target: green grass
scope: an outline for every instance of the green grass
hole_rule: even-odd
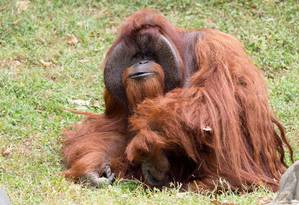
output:
[[[216,199],[222,202],[229,202],[239,204],[257,204],[264,198],[272,197],[273,193],[262,190],[240,196],[230,193],[217,196],[206,196],[189,193],[179,193],[177,188],[167,189],[160,191],[143,190],[140,185],[131,182],[121,183],[101,189],[86,187],[65,180],[60,174],[64,169],[61,160],[61,132],[64,127],[78,121],[80,117],[63,111],[67,108],[77,108],[71,101],[77,99],[91,102],[87,110],[93,112],[103,112],[102,92],[103,84],[101,67],[104,55],[114,39],[117,28],[124,18],[140,8],[148,7],[158,9],[177,26],[191,29],[207,27],[220,29],[237,37],[244,43],[248,52],[259,67],[264,71],[268,81],[271,105],[287,129],[287,134],[295,150],[296,159],[299,159],[299,147],[298,142],[299,128],[299,4],[295,1],[245,1],[235,1],[228,3],[222,0],[204,1],[181,0],[176,3],[172,0],[160,1],[133,1],[129,3],[124,0],[114,1],[54,0],[50,1],[32,0],[25,6],[18,1],[0,0],[0,151],[4,152],[0,157],[0,186],[6,190],[14,204],[207,204]],[[73,46],[68,44],[71,35],[75,36],[79,42]]]

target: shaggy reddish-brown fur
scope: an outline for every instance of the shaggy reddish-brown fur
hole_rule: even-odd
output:
[[[119,36],[114,45],[124,38],[133,39],[136,32],[150,27],[154,33],[160,33],[167,37],[177,49],[182,60],[181,82],[177,89],[166,91],[164,87],[164,74],[159,65],[154,66],[159,74],[157,78],[146,81],[142,84],[126,82],[126,72],[123,73],[123,83],[128,101],[127,105],[122,104],[107,89],[104,94],[106,111],[101,115],[90,114],[86,113],[86,119],[78,125],[65,133],[65,141],[63,147],[63,155],[68,169],[64,172],[67,177],[76,179],[90,172],[97,171],[102,174],[104,165],[109,164],[113,172],[120,177],[131,177],[146,181],[146,177],[141,171],[145,166],[156,179],[165,179],[167,183],[171,181],[181,182],[185,185],[196,186],[209,190],[214,188],[223,178],[231,188],[242,190],[254,185],[264,185],[273,190],[277,189],[278,182],[286,167],[284,145],[289,149],[292,159],[292,150],[286,139],[284,128],[274,116],[269,106],[265,84],[261,74],[244,51],[243,46],[234,37],[215,30],[207,29],[189,32],[175,28],[162,16],[158,13],[150,10],[142,10],[129,17],[121,28]]]

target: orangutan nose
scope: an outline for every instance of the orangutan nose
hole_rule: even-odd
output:
[[[158,170],[151,164],[147,162],[144,162],[142,165],[142,172],[146,183],[150,185],[151,186],[160,187],[164,185],[165,185],[168,180],[166,173],[160,170]]]
[[[149,60],[143,60],[138,63],[140,64],[144,64],[149,63]]]
[[[141,168],[142,168],[142,172],[146,182],[147,183],[152,186],[160,187],[164,185],[169,182],[168,173],[169,175],[170,168],[170,164],[167,157],[166,156],[163,152],[161,152],[158,154],[153,158],[148,159],[143,161]]]

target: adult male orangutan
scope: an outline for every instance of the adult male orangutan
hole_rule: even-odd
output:
[[[126,19],[122,25],[118,36],[106,55],[104,70],[105,94],[105,113],[100,115],[87,113],[84,121],[65,132],[65,140],[63,146],[63,154],[67,169],[64,176],[75,180],[85,176],[96,186],[101,185],[104,176],[111,183],[115,177],[140,179],[148,185],[157,187],[166,186],[171,182],[181,182],[185,187],[209,190],[216,188],[221,181],[225,181],[228,188],[235,190],[244,190],[256,185],[262,185],[276,191],[281,174],[286,170],[284,145],[288,148],[292,159],[292,150],[286,138],[284,128],[275,117],[269,107],[265,83],[261,74],[246,54],[240,42],[231,36],[216,30],[207,29],[188,31],[176,28],[159,13],[151,10],[141,10]]]

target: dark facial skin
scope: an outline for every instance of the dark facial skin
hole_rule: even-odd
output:
[[[155,157],[145,159],[142,163],[141,166],[142,172],[145,180],[149,185],[157,187],[160,187],[164,185],[169,182],[168,173],[170,169],[170,165],[168,160],[166,156],[161,152],[160,154]]]

